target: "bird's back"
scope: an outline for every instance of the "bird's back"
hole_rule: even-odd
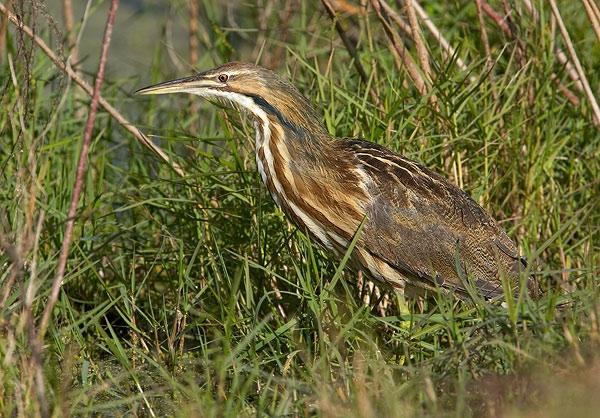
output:
[[[524,261],[519,257],[517,247],[500,226],[471,198],[464,192],[439,175],[415,162],[405,158],[371,142],[355,140],[340,140],[335,144],[340,148],[339,157],[352,160],[363,172],[369,197],[365,212],[366,218],[359,245],[364,253],[362,263],[369,262],[377,268],[370,275],[377,276],[380,270],[383,274],[378,279],[390,282],[389,278],[396,272],[400,276],[392,277],[391,284],[405,277],[407,287],[431,288],[437,286],[464,292],[464,278],[469,277],[485,296],[492,297],[502,294],[502,276],[507,277],[517,288],[518,272],[524,268]]]

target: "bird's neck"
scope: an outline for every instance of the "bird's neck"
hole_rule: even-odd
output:
[[[326,134],[324,129],[314,132],[285,120],[283,124],[276,116],[268,115],[264,118],[257,118],[255,122],[256,137],[255,146],[257,167],[262,179],[278,204],[282,200],[278,198],[285,194],[283,185],[293,180],[294,173],[300,166],[304,169],[316,169],[321,165],[325,163],[324,159],[327,154],[327,149],[331,146],[332,138]]]
[[[262,179],[276,203],[301,230],[307,231],[325,247],[342,252],[365,215],[359,206],[364,199],[360,177],[349,167],[344,166],[348,158],[340,154],[343,150],[336,148],[336,141],[325,133],[309,133],[303,129],[302,134],[269,118],[266,122],[256,121],[256,157],[257,167]],[[353,196],[352,203],[346,202],[349,195]]]
[[[282,101],[273,106],[267,101],[258,96],[252,98],[255,105],[254,111],[256,135],[256,152],[258,168],[266,184],[268,179],[263,174],[276,175],[274,170],[283,167],[292,168],[297,165],[306,168],[323,163],[323,159],[328,155],[327,150],[332,141],[325,128],[312,108],[301,100],[291,101]],[[267,172],[270,167],[272,172]]]
[[[320,166],[325,166],[324,158],[327,154],[327,147],[331,146],[331,138],[323,133],[311,136],[307,131],[283,124],[269,116],[266,120],[257,119],[255,123],[256,133],[256,158],[257,168],[263,181],[276,204],[291,218],[294,223],[311,231],[317,238],[326,236],[325,232],[311,220],[310,211],[300,197],[304,181],[303,177],[309,172],[318,171]],[[328,244],[323,240],[319,239],[324,245]]]

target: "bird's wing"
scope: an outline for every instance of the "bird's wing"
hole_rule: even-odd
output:
[[[515,245],[498,224],[471,198],[464,192],[439,175],[415,162],[394,153],[374,143],[356,140],[340,141],[366,175],[371,200],[365,211],[367,215],[363,236],[366,249],[374,256],[384,261],[405,275],[424,282],[430,286],[436,284],[465,291],[461,277],[469,276],[483,293],[492,296],[502,294],[501,271],[514,278],[522,263]]]

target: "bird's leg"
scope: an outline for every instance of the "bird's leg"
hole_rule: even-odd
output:
[[[362,269],[357,272],[357,288],[359,292],[359,297],[362,301],[364,306],[371,306],[373,314],[377,313],[381,316],[386,316],[390,303],[389,293],[381,290],[373,281],[365,279]]]
[[[415,301],[418,311],[421,314],[423,314],[425,310],[424,303],[425,300],[423,296],[418,295],[417,297],[416,295]]]
[[[276,300],[277,300],[277,308],[280,314],[284,320],[287,320],[287,316],[284,308],[281,303],[282,300],[283,302],[283,298],[278,286],[277,281],[277,279],[273,276],[272,275],[270,282],[271,287],[274,292]]]
[[[370,296],[373,289],[373,283],[370,281],[365,279],[362,270],[358,270],[357,279],[357,286],[359,293],[359,299],[362,300],[364,306],[370,306]],[[368,287],[368,292],[366,291]]]

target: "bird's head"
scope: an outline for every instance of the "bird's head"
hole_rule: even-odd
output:
[[[325,130],[319,118],[308,101],[298,90],[294,85],[274,72],[265,68],[251,64],[236,62],[231,62],[192,76],[161,83],[140,89],[135,93],[145,95],[175,93],[190,93],[209,99],[215,99],[246,111],[258,119],[263,119],[268,116],[273,120],[289,128],[314,132],[324,133]]]

